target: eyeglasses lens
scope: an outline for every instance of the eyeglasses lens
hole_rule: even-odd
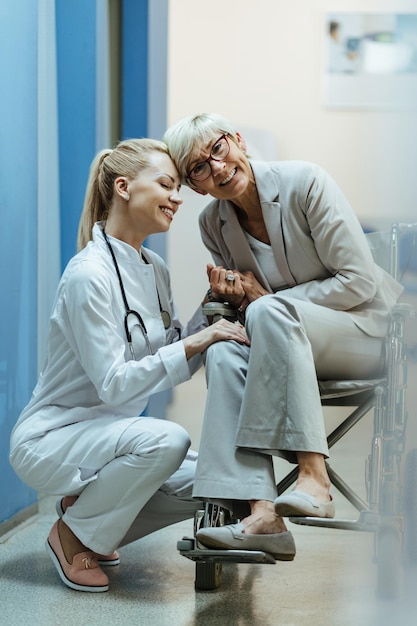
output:
[[[205,161],[197,164],[191,171],[189,176],[191,179],[201,181],[206,179],[210,176],[211,172],[211,168],[210,163],[211,160],[221,161],[226,158],[230,151],[230,147],[227,139],[224,134],[213,146],[209,158]]]

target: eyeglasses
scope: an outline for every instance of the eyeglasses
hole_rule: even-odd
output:
[[[189,173],[187,178],[196,181],[204,181],[210,176],[212,171],[210,164],[210,160],[220,161],[224,160],[228,155],[230,151],[230,146],[227,138],[227,134],[223,134],[214,144],[207,159],[201,162],[197,163]]]

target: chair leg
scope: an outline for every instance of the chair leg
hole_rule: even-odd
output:
[[[296,480],[298,475],[298,466],[297,466],[277,484],[277,491],[278,495],[280,495],[286,491],[288,487],[292,485]]]
[[[362,500],[344,480],[326,463],[326,466],[330,481],[343,496],[360,512],[365,511],[370,511],[370,509],[366,502]]]

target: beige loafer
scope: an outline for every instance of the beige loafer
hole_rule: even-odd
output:
[[[218,549],[260,551],[268,553],[278,560],[289,561],[294,559],[296,552],[295,543],[291,532],[287,531],[276,534],[249,534],[244,532],[245,528],[242,522],[218,527],[201,528],[196,534],[197,540],[207,548]]]
[[[314,497],[300,490],[294,490],[291,492],[277,497],[274,502],[275,510],[277,515],[285,517],[295,516],[325,518],[334,518],[335,514],[335,508],[333,498],[327,502],[320,502]]]

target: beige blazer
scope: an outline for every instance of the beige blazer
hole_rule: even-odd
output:
[[[266,226],[277,265],[288,286],[278,293],[290,297],[315,303],[319,305],[347,312],[358,327],[371,336],[384,336],[389,313],[404,288],[375,263],[360,223],[342,192],[333,179],[320,167],[311,163],[300,161],[263,162],[251,161]],[[242,271],[250,270],[267,289],[272,290],[253,253],[238,221],[232,201],[212,200],[200,214],[200,228],[203,242],[212,255],[215,264]]]

